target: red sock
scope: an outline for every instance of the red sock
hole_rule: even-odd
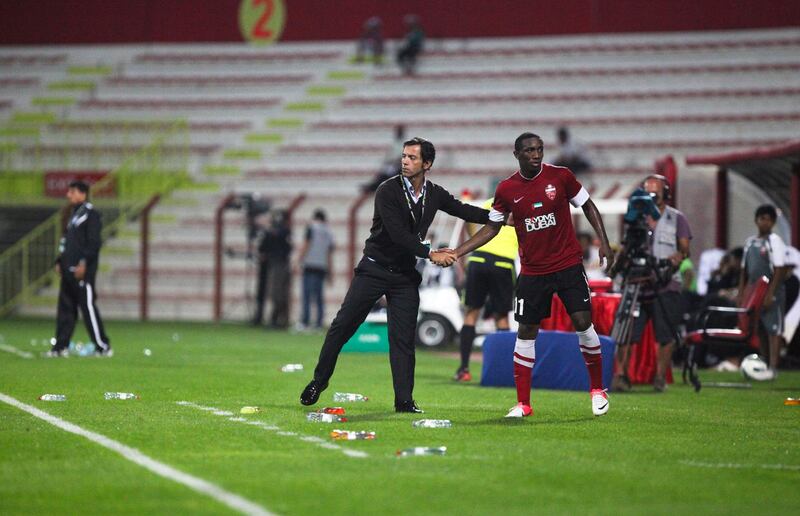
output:
[[[603,389],[602,372],[602,355],[598,353],[596,354],[591,354],[584,352],[582,352],[586,364],[590,379],[590,390]]]
[[[513,363],[514,371],[514,377],[518,401],[530,406],[532,375],[532,371],[535,361],[535,340],[525,340],[518,337],[515,344]]]
[[[514,379],[517,392],[517,400],[529,406],[530,406],[532,375],[532,369],[516,362],[514,362]]]

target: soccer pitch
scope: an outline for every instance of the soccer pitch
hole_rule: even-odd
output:
[[[749,390],[706,388],[699,394],[678,383],[659,396],[643,385],[631,394],[612,394],[609,415],[593,418],[588,393],[533,391],[535,416],[520,421],[502,418],[515,401],[514,389],[479,388],[477,378],[467,386],[450,380],[458,361],[437,353],[418,351],[415,396],[425,415],[395,414],[387,355],[342,353],[332,382],[316,407],[343,405],[350,421],[333,424],[307,423],[298,395],[310,378],[323,336],[293,335],[231,325],[109,322],[107,328],[116,352],[114,358],[39,359],[54,328],[53,320],[0,320],[4,346],[0,356],[0,393],[136,450],[158,462],[276,514],[765,514],[792,514],[800,508],[800,407],[782,405],[785,397],[800,397],[800,373],[783,373],[776,382],[756,384]],[[0,403],[0,514],[233,514],[235,510],[203,492],[156,474],[93,441],[68,432],[8,403]],[[327,434],[334,428],[376,431],[373,441],[332,441]],[[414,446],[448,446],[445,456],[397,457],[396,450]],[[451,419],[450,429],[413,429],[412,420],[423,418]],[[335,391],[363,393],[371,399],[365,403],[333,404]],[[142,398],[133,401],[103,400],[105,391],[134,392]],[[703,373],[705,381],[743,381],[738,373]],[[303,363],[305,371],[284,374],[278,369],[285,363]],[[37,401],[44,392],[68,395],[65,402]],[[259,414],[240,415],[240,408],[253,405],[263,408]],[[29,359],[12,352],[12,347],[35,356]],[[87,340],[81,327],[74,340]]]

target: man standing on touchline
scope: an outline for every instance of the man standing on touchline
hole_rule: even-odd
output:
[[[389,353],[393,381],[396,412],[422,413],[413,398],[415,359],[415,333],[418,314],[420,275],[415,268],[416,257],[429,258],[437,264],[448,266],[456,260],[452,251],[434,251],[423,241],[438,209],[473,223],[488,223],[488,210],[461,203],[442,187],[427,180],[425,176],[432,166],[435,158],[435,149],[432,143],[422,138],[414,138],[404,143],[401,161],[402,173],[388,179],[379,186],[375,194],[373,222],[370,235],[365,242],[364,255],[355,270],[355,275],[343,302],[326,335],[314,373],[314,377],[301,394],[300,400],[305,406],[316,403],[332,376],[340,351],[366,317],[377,300],[385,294],[387,300]]]
[[[67,356],[68,348],[80,310],[90,339],[95,346],[96,354],[103,356],[112,356],[112,351],[96,302],[95,281],[101,244],[101,217],[88,200],[89,188],[87,184],[81,181],[73,181],[69,185],[66,195],[72,206],[73,210],[62,239],[56,263],[56,269],[61,276],[57,313],[57,322],[55,343],[47,355],[52,357]]]
[[[509,214],[513,215],[522,266],[516,289],[515,320],[520,322],[514,352],[514,374],[518,404],[510,409],[506,417],[525,417],[532,414],[530,399],[533,366],[535,362],[535,342],[542,319],[549,317],[553,292],[557,293],[571,318],[590,377],[590,395],[593,414],[599,416],[608,412],[609,402],[602,383],[601,343],[591,320],[591,296],[582,262],[582,251],[573,228],[570,206],[581,207],[600,240],[599,260],[607,259],[609,268],[614,256],[610,248],[600,214],[588,194],[569,169],[543,163],[544,149],[542,138],[526,131],[515,140],[513,153],[519,164],[519,170],[498,184],[489,223],[455,251],[460,257],[483,245],[497,235]]]

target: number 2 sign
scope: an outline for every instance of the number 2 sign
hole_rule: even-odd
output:
[[[284,29],[286,18],[286,9],[283,0],[242,0],[239,9],[239,25],[241,33],[244,39],[254,44],[268,44],[279,39]]]

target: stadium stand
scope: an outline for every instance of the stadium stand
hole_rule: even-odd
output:
[[[494,182],[513,172],[512,141],[521,131],[534,130],[543,136],[551,156],[555,155],[555,130],[567,125],[591,153],[594,170],[581,178],[597,199],[622,199],[663,155],[730,152],[746,146],[779,144],[796,136],[800,110],[800,31],[795,29],[722,32],[451,40],[435,41],[427,51],[415,76],[407,77],[390,70],[351,64],[351,43],[279,43],[268,50],[228,44],[70,48],[57,53],[28,48],[0,52],[0,120],[9,126],[18,112],[53,113],[55,118],[42,124],[36,140],[19,142],[5,157],[21,167],[34,158],[51,168],[110,168],[176,119],[189,122],[190,175],[199,186],[177,190],[154,209],[151,249],[150,315],[154,318],[208,319],[213,317],[215,229],[215,210],[228,192],[259,192],[281,209],[302,192],[306,195],[293,214],[295,244],[316,207],[327,210],[338,246],[334,260],[337,280],[328,292],[329,319],[344,294],[351,269],[349,211],[390,150],[394,126],[404,123],[407,135],[422,135],[437,143],[438,156],[431,178],[456,193],[466,188],[490,195]],[[138,317],[138,230],[132,226],[107,243],[98,288],[107,317]],[[248,249],[242,212],[224,212],[224,249],[232,251],[224,261],[223,318],[248,319],[254,286],[254,265],[241,257]],[[354,240],[358,251],[368,231],[372,208],[368,202],[359,210]],[[23,313],[54,313],[53,288],[40,293],[44,300],[24,306]]]

